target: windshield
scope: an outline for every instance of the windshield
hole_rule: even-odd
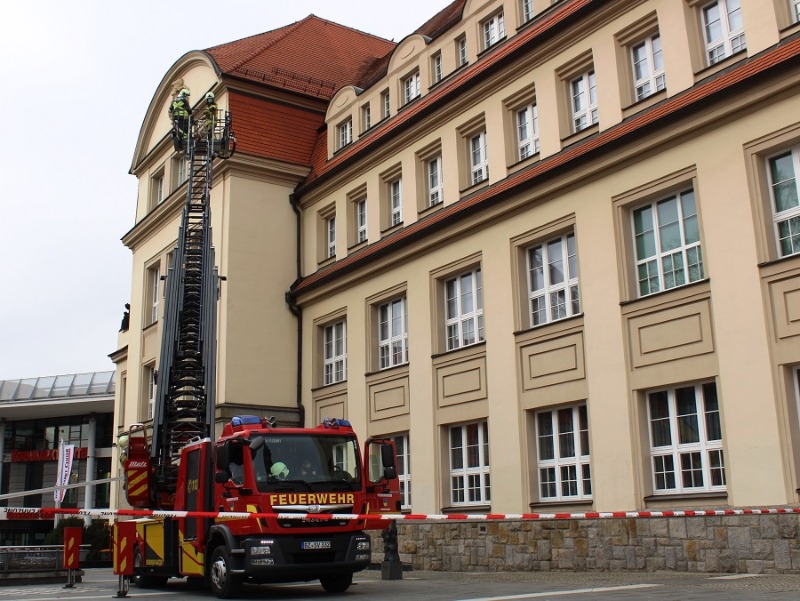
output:
[[[315,491],[356,490],[361,487],[361,478],[358,448],[355,438],[351,436],[294,434],[271,434],[264,436],[265,443],[254,450],[250,451],[255,479],[260,492],[291,490],[295,491],[308,490]]]

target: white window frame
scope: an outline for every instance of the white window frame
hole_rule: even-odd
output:
[[[647,416],[653,491],[655,495],[726,491],[726,478],[719,401],[714,380],[670,388],[648,391],[645,399]],[[689,396],[690,392],[694,402],[694,413],[690,413]],[[657,415],[653,411],[657,402],[659,411]]]
[[[480,267],[444,280],[444,301],[446,350],[453,350],[476,344],[484,340],[483,302],[482,297],[482,272]]]
[[[588,415],[586,403],[564,408],[537,412],[535,416],[537,449],[537,463],[539,478],[539,497],[541,501],[592,500],[592,490],[588,422]]]
[[[523,160],[531,156],[540,152],[538,118],[538,109],[535,101],[516,111],[516,125],[518,156],[518,160]]]
[[[535,15],[533,3],[533,0],[522,0],[521,4],[521,8],[522,20],[523,24],[528,22],[533,19]]]
[[[401,224],[403,221],[402,185],[402,178],[397,178],[392,180],[388,183],[389,199],[389,227]]]
[[[800,145],[767,158],[767,169],[769,184],[771,209],[776,247],[778,256],[785,257],[800,253]],[[788,155],[789,161],[786,167],[791,166],[792,172],[790,177],[786,174],[781,174],[781,181],[776,181],[776,175],[775,168],[777,159],[785,159]],[[780,196],[788,196],[789,201],[794,201],[795,205],[779,210],[777,206],[776,189],[785,190],[786,194]]]
[[[324,221],[326,241],[326,258],[328,259],[336,256],[336,215],[332,215],[325,218]]]
[[[372,125],[371,122],[371,106],[368,102],[367,104],[363,105],[361,110],[362,116],[363,131],[366,131],[370,129]]]
[[[640,101],[657,92],[663,90],[666,86],[660,35],[655,33],[631,45],[630,50],[632,74],[635,97],[636,101]]]
[[[156,370],[154,364],[149,366],[145,367],[145,377],[147,388],[147,398],[146,419],[151,421],[154,417],[154,413],[157,390],[157,381]]]
[[[527,248],[526,253],[528,292],[528,312],[531,328],[577,315],[581,312],[576,242],[574,233],[571,232]]]
[[[597,94],[596,93],[596,76],[593,68],[576,77],[569,82],[570,97],[572,116],[573,133],[579,132],[598,122]]]
[[[159,318],[160,300],[161,296],[160,291],[161,273],[160,268],[160,264],[156,263],[147,269],[147,289],[149,297],[148,302],[148,321],[147,325],[151,325],[158,322]]]
[[[323,385],[330,385],[345,381],[347,378],[347,344],[346,321],[342,320],[323,327]]]
[[[378,308],[378,367],[380,371],[408,363],[408,329],[407,298],[403,296],[381,304]]]
[[[354,206],[356,229],[356,244],[367,241],[368,237],[367,222],[367,198],[362,198],[354,202]]]
[[[792,23],[796,23],[800,22],[800,0],[791,0],[790,4],[791,16]]]
[[[411,506],[411,496],[412,492],[411,485],[411,474],[410,465],[411,461],[410,446],[410,438],[408,433],[405,433],[396,435],[391,438],[395,444],[396,454],[396,469],[400,492],[401,510],[410,510]]]
[[[457,63],[459,67],[468,64],[468,56],[467,43],[466,36],[462,36],[456,40],[456,53]]]
[[[441,52],[437,52],[431,59],[432,73],[432,79],[433,83],[439,83],[443,78],[443,65]]]
[[[153,191],[154,201],[153,206],[157,206],[161,204],[164,200],[164,173],[162,172],[153,178]]]
[[[428,194],[428,206],[431,207],[443,202],[443,179],[442,156],[440,154],[426,161],[427,190]]]
[[[642,297],[702,280],[705,276],[696,199],[693,188],[688,188],[664,198],[631,209],[631,224],[638,296]],[[673,202],[675,206],[675,220],[666,221],[670,217],[665,213]],[[676,230],[679,238],[677,245],[675,239]]]
[[[385,90],[385,91],[381,93],[382,114],[382,118],[387,118],[391,115],[390,100],[390,94],[389,90]]]
[[[471,172],[471,184],[474,185],[489,179],[489,170],[487,148],[487,132],[484,130],[469,137],[469,145]]]
[[[740,0],[715,0],[700,7],[700,13],[702,21],[703,37],[708,64],[712,65],[736,53],[746,49],[746,41],[743,25]]]
[[[491,503],[491,490],[488,435],[488,424],[486,420],[461,425],[448,427],[448,444],[450,452],[449,472],[450,476],[450,498],[452,506],[483,505]]]
[[[420,77],[419,72],[415,72],[403,80],[403,84],[404,104],[407,104],[420,96]]]
[[[338,126],[338,140],[339,144],[338,148],[340,149],[352,143],[353,138],[352,133],[352,119],[348,118]]]
[[[483,38],[484,50],[488,49],[505,38],[504,14],[502,11],[497,13],[482,23]]]

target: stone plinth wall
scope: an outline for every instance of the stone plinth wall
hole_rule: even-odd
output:
[[[800,514],[779,515],[763,515],[597,519],[568,519],[529,521],[445,522],[397,522],[398,551],[403,564],[417,570],[442,571],[654,571],[661,570],[720,573],[800,573]],[[379,562],[384,559],[384,545],[380,532],[373,532],[373,561]]]

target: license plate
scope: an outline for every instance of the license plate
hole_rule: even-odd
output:
[[[302,549],[306,550],[331,549],[331,541],[304,541],[302,544]]]

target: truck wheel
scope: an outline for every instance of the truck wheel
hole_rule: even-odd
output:
[[[141,554],[137,548],[134,552],[134,574],[130,580],[133,585],[139,588],[156,588],[163,587],[167,581],[167,577],[147,574],[142,574],[139,570],[142,564]]]
[[[349,573],[343,573],[325,576],[321,577],[320,580],[322,587],[329,593],[341,593],[347,590],[350,586],[352,584],[353,574],[348,572]]]
[[[240,593],[242,586],[242,577],[232,573],[231,557],[228,548],[224,545],[215,548],[212,554],[211,559],[209,578],[210,586],[212,591],[218,598],[227,599],[234,598]]]

